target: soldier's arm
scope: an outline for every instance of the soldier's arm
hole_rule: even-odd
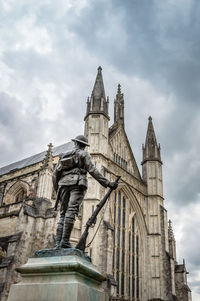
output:
[[[58,187],[58,183],[60,179],[61,175],[61,169],[60,158],[53,172],[52,179],[54,189],[57,191]]]
[[[93,177],[103,186],[106,187],[111,187],[113,188],[112,182],[111,182],[102,175],[98,170],[92,161],[91,156],[87,153],[84,160],[85,165],[84,163],[86,169],[92,176]]]

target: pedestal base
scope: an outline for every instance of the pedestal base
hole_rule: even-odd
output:
[[[76,255],[66,256],[47,257],[33,258],[29,259],[27,263],[21,267],[17,269],[20,273],[22,277],[22,281],[20,283],[12,285],[8,299],[8,301],[83,301],[108,301],[108,295],[102,288],[102,282],[106,280],[104,276],[100,273],[94,265],[86,260]]]

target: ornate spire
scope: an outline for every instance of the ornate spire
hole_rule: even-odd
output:
[[[118,86],[117,95],[121,95],[121,85],[119,83]]]
[[[168,231],[169,240],[175,240],[173,231],[172,224],[171,220],[169,220],[168,224],[169,222]]]
[[[124,127],[124,96],[122,92],[121,94],[121,86],[119,83],[118,86],[115,102],[114,100],[114,123],[122,124]]]
[[[160,150],[160,143],[158,146],[157,142],[151,116],[149,116],[149,119],[146,137],[145,146],[143,144],[143,159],[142,164],[146,162],[147,161],[158,161],[162,163],[161,159]]]
[[[173,230],[172,225],[171,219],[170,221],[169,219],[168,231],[169,247],[169,252],[172,258],[174,258],[176,262],[176,244],[176,243]]]
[[[98,70],[95,82],[92,93],[91,97],[93,97],[93,99],[99,99],[103,98],[105,101],[106,99],[105,93],[103,80],[102,73],[102,67],[100,66],[99,65]]]
[[[87,109],[86,118],[88,114],[102,113],[103,114],[109,119],[108,112],[108,103],[109,103],[108,99],[106,99],[104,86],[102,74],[102,70],[101,66],[99,66],[96,78],[92,92],[91,96],[87,101]]]
[[[53,157],[52,152],[53,144],[51,143],[49,143],[47,153],[46,151],[45,157],[43,161],[42,167],[40,168],[44,169],[46,168],[53,169]]]

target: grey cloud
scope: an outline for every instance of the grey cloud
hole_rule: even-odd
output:
[[[128,1],[124,2],[116,0],[108,3],[104,1],[100,1],[93,3],[82,11],[81,15],[70,27],[78,36],[80,40],[89,46],[90,53],[95,53],[104,58],[111,64],[115,65],[122,73],[139,76],[143,78],[147,78],[155,85],[166,93],[172,90],[180,97],[180,101],[198,101],[199,97],[200,67],[199,69],[200,47],[199,27],[200,23],[198,16],[200,12],[200,5],[198,1],[191,2],[190,11],[186,9],[186,17],[184,14],[184,3],[179,3],[180,7],[167,0],[164,5],[158,1]],[[123,36],[127,37],[125,47],[120,47],[121,40],[123,40]],[[121,32],[117,39],[113,28]],[[117,14],[119,18],[113,18]],[[111,22],[115,22],[114,26]]]
[[[31,50],[25,51],[21,50],[20,52],[16,53],[17,52],[13,50],[13,51],[9,50],[11,51],[6,51],[6,52],[3,57],[3,61],[4,61],[6,65],[15,70],[18,72],[19,76],[24,77],[26,76],[26,80],[29,80],[36,76],[41,76],[39,77],[44,78],[48,75],[47,69],[50,73],[48,76],[52,75],[53,67],[52,61],[50,64],[50,59],[49,57],[41,56],[37,54],[33,51]]]
[[[4,150],[2,153],[0,160],[1,160],[1,165],[5,165],[5,162],[13,161],[20,157],[20,155],[23,151],[25,147],[24,141],[30,145],[30,140],[35,140],[39,134],[39,128],[37,127],[34,128],[34,123],[42,127],[42,122],[39,121],[37,115],[34,115],[34,109],[32,114],[24,114],[21,109],[22,109],[22,105],[19,100],[4,93],[0,93],[0,118],[1,136],[1,140]],[[8,143],[3,143],[4,141]]]
[[[189,285],[192,291],[195,290],[195,293],[200,294],[200,281],[191,281],[193,282],[188,282]]]
[[[58,114],[57,119],[54,121],[46,120],[40,117],[40,113],[43,111],[42,102],[48,100],[34,99],[24,109],[22,103],[17,99],[1,92],[0,97],[0,124],[1,136],[0,140],[3,150],[1,153],[0,162],[2,166],[33,154],[44,150],[47,148],[47,144],[51,141],[58,144],[68,140],[77,134],[79,128],[83,128],[77,115],[77,125],[72,127],[73,119],[70,123],[70,117],[65,118],[65,112]],[[68,107],[67,114],[73,114],[73,110],[70,110],[69,105]]]
[[[189,260],[191,261],[187,262],[187,269],[190,271],[198,271],[200,268],[199,249],[197,239],[199,239],[200,235],[200,231],[196,230],[198,229],[193,229],[189,228],[188,231],[184,232],[184,236],[187,237],[187,241],[186,239],[183,239],[182,247],[184,248],[184,255],[186,259],[189,258],[191,259]],[[194,234],[190,231],[189,230],[189,229],[194,231]],[[190,247],[193,246],[193,248]],[[198,225],[199,227],[199,224]]]
[[[159,1],[129,1],[124,2],[118,1],[107,2],[103,1],[92,2],[81,11],[80,16],[76,16],[73,7],[60,17],[54,11],[54,7],[42,5],[35,7],[32,12],[26,3],[25,8],[13,11],[13,26],[16,19],[25,11],[29,14],[34,16],[35,23],[45,27],[51,38],[53,45],[53,51],[46,55],[41,55],[30,49],[16,51],[13,47],[3,55],[4,63],[17,73],[18,77],[26,78],[25,82],[31,84],[33,79],[38,78],[41,84],[54,83],[57,87],[57,95],[59,89],[67,95],[57,100],[63,106],[63,112],[59,116],[60,123],[64,128],[68,126],[67,117],[73,116],[73,122],[81,124],[85,111],[85,96],[90,93],[94,78],[90,81],[91,87],[86,82],[85,77],[91,68],[83,68],[86,53],[91,53],[104,62],[106,60],[123,74],[130,76],[139,76],[150,81],[158,91],[164,89],[165,95],[169,94],[171,89],[176,96],[174,100],[175,108],[167,120],[163,122],[163,130],[159,133],[159,128],[155,128],[160,143],[161,141],[163,159],[166,164],[172,160],[175,153],[187,149],[188,137],[185,133],[189,132],[192,137],[191,116],[194,120],[199,113],[197,109],[197,102],[199,71],[197,61],[199,45],[198,24],[197,14],[199,7],[198,2],[194,1],[184,19],[177,7],[173,13],[173,7],[167,2],[161,5]],[[183,157],[182,166],[170,169],[172,181],[168,181],[169,188],[178,179],[178,189],[176,185],[169,196],[184,204],[195,199],[198,189],[197,170],[190,176],[191,184],[189,190],[179,175],[184,173],[185,160]],[[141,153],[140,144],[145,141],[146,121],[144,118],[144,126],[130,138],[132,145],[139,150],[138,163],[141,159]],[[28,95],[26,100],[31,110],[34,103],[40,103],[42,112],[42,106],[48,99],[41,99],[40,92],[35,86],[34,91],[35,102],[29,99],[33,95]],[[126,100],[126,108],[129,119],[131,114],[134,118],[134,104],[130,98]],[[77,77],[79,89],[67,89]],[[53,124],[49,122],[43,127],[50,128],[53,133],[55,130],[57,119]],[[70,29],[77,35],[71,39],[68,35]],[[127,122],[131,134],[130,128],[134,126],[133,120]],[[134,102],[136,106],[141,106],[141,112],[143,103]],[[179,20],[175,20],[175,13],[178,13]],[[73,58],[76,54],[76,64]],[[81,110],[76,111],[77,105]],[[198,148],[198,142],[194,147]],[[183,103],[184,98],[187,102]]]
[[[152,115],[158,142],[161,143],[164,166],[164,187],[166,199],[165,204],[172,201],[177,212],[189,203],[197,204],[199,188],[198,177],[199,173],[198,158],[200,143],[198,124],[199,117],[200,47],[199,25],[200,1],[194,1],[168,1],[131,0],[123,1],[119,0],[103,1],[88,1],[89,5],[78,11],[73,6],[68,10],[63,1],[53,5],[51,1],[39,4],[25,1],[23,5],[13,4],[13,8],[6,13],[2,8],[0,13],[3,21],[1,40],[3,46],[0,55],[0,61],[10,68],[11,72],[0,96],[0,112],[1,144],[2,154],[0,160],[1,166],[41,151],[45,149],[50,140],[56,145],[63,143],[83,131],[83,119],[86,107],[86,98],[91,92],[96,74],[96,67],[102,63],[106,92],[110,97],[110,111],[113,110],[114,93],[118,82],[124,81],[122,88],[125,95],[126,125],[129,138],[139,165],[142,157],[141,145],[145,140],[148,115]],[[32,29],[43,28],[49,38],[50,50],[41,54],[34,46],[31,35],[24,36],[25,41],[31,39],[31,47],[23,47],[25,43],[20,32],[21,22],[17,32],[15,24],[26,16],[23,27],[30,16],[33,21]],[[184,229],[183,243],[180,248],[196,280],[195,271],[199,269],[198,251],[199,239],[195,240],[195,236],[200,237],[199,231],[187,224]],[[151,94],[148,89],[137,94],[132,86],[127,83],[135,77],[147,82],[156,92]],[[58,112],[52,120],[48,115],[47,104],[56,102],[52,109]],[[15,49],[18,41],[21,45],[19,50]],[[166,107],[166,113],[160,110]],[[186,241],[190,235],[190,244]],[[191,244],[195,245],[191,253]],[[159,101],[153,98],[160,97]],[[173,107],[169,110],[171,103]]]

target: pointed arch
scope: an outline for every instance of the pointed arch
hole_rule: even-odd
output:
[[[142,209],[137,199],[137,198],[133,192],[127,184],[122,183],[119,185],[119,189],[121,189],[126,197],[127,197],[127,199],[130,203],[132,207],[133,211],[132,211],[131,215],[136,215],[138,221],[139,227],[142,236],[143,235],[147,235],[147,231],[148,232],[146,223]]]
[[[141,289],[146,280],[145,266],[144,261],[145,262],[147,246],[146,247],[147,240],[146,238],[148,233],[146,224],[142,209],[134,193],[128,185],[124,183],[120,183],[114,194],[114,199],[111,206],[113,206],[113,226],[114,230],[113,241],[113,273],[115,278],[118,283],[117,290],[117,297],[132,300],[139,300],[141,296]]]
[[[5,198],[5,204],[13,203],[23,201],[28,194],[29,196],[30,185],[26,182],[22,180],[18,180],[20,181],[17,181],[10,187],[6,193]]]

